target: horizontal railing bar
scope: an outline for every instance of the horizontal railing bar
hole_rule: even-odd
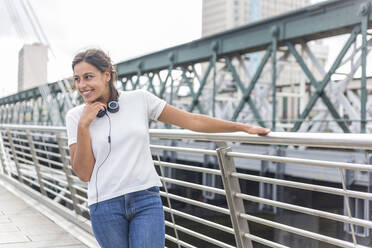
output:
[[[233,228],[228,227],[208,220],[203,219],[199,217],[194,216],[180,211],[163,206],[164,211],[170,213],[171,213],[189,220],[203,224],[207,226],[212,227],[221,231],[226,232],[232,234],[234,234],[234,232]]]
[[[20,168],[21,174],[26,175],[32,177],[36,179],[37,177],[36,173],[32,167],[31,168],[24,164],[20,163]]]
[[[215,193],[222,195],[226,195],[225,191],[221,189],[218,189],[206,186],[193,183],[182,181],[174,179],[163,177],[159,177],[165,182],[172,183],[177,185],[181,185],[182,186],[196,189],[201,190],[203,190]]]
[[[194,231],[181,226],[176,224],[174,224],[168,221],[165,221],[165,225],[170,227],[174,229],[176,229],[189,235],[197,238],[207,242],[211,243],[220,247],[233,248],[235,248],[232,246],[227,244],[220,241],[207,236],[203,234],[198,233]]]
[[[229,133],[200,133],[187,130],[183,130],[175,129],[171,130],[167,129],[150,129],[150,138],[173,139],[191,139],[196,140],[232,142],[273,145],[273,144],[280,145],[295,145],[300,146],[323,147],[332,148],[355,149],[359,149],[372,150],[372,134],[362,134],[340,133],[312,133],[290,132],[272,132],[265,136],[253,135],[241,132]]]
[[[71,195],[71,193],[67,190],[63,188],[58,186],[58,185],[52,183],[45,179],[42,179],[42,182],[45,184],[49,185],[51,187],[55,188],[68,194],[69,195]],[[55,192],[58,193],[60,192]]]
[[[38,145],[50,147],[55,148],[59,148],[58,145],[53,144],[51,143],[47,143],[35,141],[33,141],[33,143]]]
[[[167,129],[149,129],[150,135],[151,138],[172,139],[187,139],[213,141],[235,142],[272,145],[272,144],[283,145],[295,145],[317,147],[352,149],[359,149],[372,150],[372,134],[331,133],[312,133],[290,132],[272,132],[265,136],[253,135],[241,132],[229,133],[202,133],[178,129],[171,130]],[[0,128],[6,129],[7,128],[21,130],[36,130],[66,133],[66,127],[58,127],[30,125],[22,125],[0,124]]]
[[[37,156],[37,158],[38,160],[43,161],[48,163],[53,164],[60,167],[63,167],[63,164],[59,162],[54,161],[49,159],[43,158],[39,156]]]
[[[51,189],[52,188],[46,187],[44,187],[44,189],[53,195],[56,196],[60,193],[56,191]],[[42,182],[47,185],[52,186],[50,187],[57,188],[49,182],[44,180],[43,178],[42,181]]]
[[[74,184],[71,186],[78,190],[87,194],[88,193],[87,189],[82,188],[77,185]]]
[[[22,173],[25,173],[36,177],[36,175],[37,175],[35,170],[34,167],[31,166],[27,164],[21,163],[19,163],[20,167]]]
[[[66,127],[62,126],[51,126],[33,125],[24,125],[6,124],[0,124],[0,129],[7,129],[7,128],[19,130],[31,130],[40,131],[59,132],[66,132]]]
[[[254,196],[244,194],[240,193],[236,193],[235,196],[242,199],[255,202],[261,203],[272,206],[290,210],[302,213],[320,217],[329,219],[346,223],[349,223],[357,225],[364,226],[370,228],[372,228],[372,221],[369,221],[351,217],[341,215],[327,212],[295,205],[281,202],[262,198]]]
[[[25,153],[21,151],[15,150],[15,153],[19,155],[22,155],[28,157],[32,159],[32,155],[27,153]],[[29,161],[32,162],[32,160]],[[18,159],[18,156],[17,157]]]
[[[56,181],[59,183],[63,184],[67,189],[68,183],[65,181],[64,182],[62,178],[62,180],[54,175],[48,174],[41,172],[43,174],[41,174],[43,178],[47,178],[51,180]],[[65,179],[65,177],[61,177],[63,178]]]
[[[46,154],[53,156],[58,157],[60,158],[61,156],[60,154],[53,152],[43,150],[37,149],[35,148],[34,150],[39,153]]]
[[[57,174],[61,176],[65,177],[65,175],[63,171],[49,167],[45,166],[40,166],[40,170],[43,175],[48,174],[55,174],[53,175]]]
[[[20,169],[22,176],[28,176],[36,180],[37,182],[37,177],[36,173],[32,168],[30,171],[30,168],[28,168],[22,164],[21,165]]]
[[[87,183],[82,181],[76,176],[71,174],[69,177],[69,178],[73,179],[73,182],[76,183],[83,183],[87,184]]]
[[[21,135],[26,136],[27,135],[26,132],[22,132],[10,129],[9,131],[12,136],[12,139],[17,137],[13,137],[13,135],[17,135],[15,136]],[[8,139],[8,137],[5,138]]]
[[[26,143],[28,144],[28,140],[26,138],[24,139],[13,137],[12,136],[13,143],[15,141],[19,142]]]
[[[22,149],[26,149],[26,150],[30,151],[30,148],[29,147],[17,144],[13,144],[14,146],[14,147]]]
[[[175,163],[165,162],[162,161],[160,162],[156,160],[154,160],[154,164],[157,166],[164,166],[166,167],[178,169],[196,172],[198,172],[212,174],[221,176],[221,171],[214,169],[207,168],[194,166],[187,165]]]
[[[75,197],[79,198],[80,200],[86,202],[87,200],[87,198],[80,196],[82,195],[76,194],[75,193]]]
[[[10,149],[10,142],[5,140],[5,137],[3,140],[4,150],[5,148]]]
[[[40,187],[39,183],[37,181],[35,177],[35,181],[33,181],[23,175],[24,176],[21,176],[22,179],[34,185],[35,186]]]
[[[352,243],[338,239],[330,237],[316,233],[286,225],[261,218],[246,214],[240,212],[239,216],[244,219],[260,224],[272,227],[278,229],[297,234],[306,237],[331,244],[338,246],[340,246],[346,248],[367,248],[369,247],[358,245],[356,246]]]
[[[31,136],[35,137],[50,138],[54,139],[57,137],[54,135],[42,133],[31,132]]]
[[[77,204],[78,207],[88,212],[88,214],[90,210],[88,210],[90,209],[81,204]]]
[[[153,149],[162,150],[173,151],[191,153],[204,154],[206,155],[217,156],[217,152],[213,150],[204,149],[190,148],[174,147],[170,146],[154,145],[150,145],[150,148]]]
[[[345,190],[336,188],[317,185],[303,183],[286,180],[271,178],[245,174],[233,172],[231,176],[242,179],[273,184],[277,185],[306,190],[321,192],[326,193],[343,196],[347,196],[362,199],[368,200],[372,200],[372,194],[363,192],[349,190]]]
[[[229,215],[230,215],[230,210],[225,208],[220,207],[209,204],[195,200],[183,197],[169,193],[168,194],[162,191],[160,191],[160,195],[163,197],[168,197],[172,199],[190,204],[196,206],[210,210],[224,214]]]
[[[170,241],[174,243],[182,245],[183,247],[190,248],[198,248],[196,247],[191,245],[185,242],[174,237],[167,234],[165,234],[165,238]]]
[[[360,164],[355,163],[337,162],[327,161],[308,159],[295,158],[285,157],[266,155],[253,154],[234,152],[227,152],[226,154],[227,156],[243,158],[249,159],[260,160],[275,162],[285,163],[298,164],[314,166],[342,169],[356,170],[361,171],[365,171],[372,172],[372,165]]]
[[[260,244],[266,245],[270,247],[277,248],[290,248],[290,247],[279,244],[265,239],[259,237],[251,234],[245,233],[244,232],[244,237],[245,237],[254,241],[258,243],[262,243]]]
[[[68,203],[73,204],[72,200],[69,199],[60,194],[59,193],[52,190],[46,187],[44,189],[48,192],[53,195],[55,195],[55,197],[58,197],[64,200],[65,201],[70,202]]]
[[[30,166],[34,166],[33,162],[23,158],[17,156],[17,160],[20,161],[21,161]]]

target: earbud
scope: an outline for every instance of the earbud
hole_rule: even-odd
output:
[[[110,101],[107,105],[104,110],[100,110],[97,115],[97,117],[101,118],[102,117],[106,114],[106,110],[107,111],[111,113],[115,113],[119,111],[119,105],[118,101]]]

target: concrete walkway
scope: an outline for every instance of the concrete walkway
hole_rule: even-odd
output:
[[[82,248],[87,246],[85,245],[48,218],[43,215],[31,206],[21,199],[15,196],[0,185],[0,248],[55,248],[59,247],[68,248]]]

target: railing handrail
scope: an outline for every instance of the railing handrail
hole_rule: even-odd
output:
[[[149,132],[151,138],[169,139],[190,139],[202,141],[221,142],[233,142],[257,144],[270,145],[291,145],[313,147],[352,149],[372,150],[372,134],[332,133],[313,133],[291,132],[272,132],[265,136],[247,134],[243,132],[227,133],[201,133],[187,130],[173,129],[150,129]],[[4,124],[0,124],[0,128],[23,130],[31,130],[57,132],[65,132],[66,128],[63,126],[49,126],[27,125]]]
[[[150,136],[154,138],[173,139],[189,139],[219,142],[234,142],[273,145],[294,145],[314,147],[339,148],[348,149],[359,149],[372,150],[372,134],[361,134],[339,133],[312,133],[290,132],[272,132],[265,136],[247,134],[243,132],[227,133],[201,133],[185,130],[150,129]]]

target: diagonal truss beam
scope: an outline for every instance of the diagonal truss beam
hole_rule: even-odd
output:
[[[344,46],[332,65],[330,69],[323,79],[321,83],[317,85],[315,93],[313,94],[304,110],[301,114],[299,118],[295,123],[291,131],[298,131],[298,130],[303,122],[308,116],[310,112],[314,106],[319,97],[323,95],[324,94],[324,90],[330,80],[331,76],[335,72],[342,60],[348,50],[354,41],[356,37],[360,31],[361,30],[360,25],[356,26],[355,26]],[[350,132],[345,123],[341,122],[339,122],[339,119],[335,121],[337,121],[344,132]],[[336,113],[332,113],[332,116],[333,115],[338,112],[334,112]],[[334,118],[336,118],[335,115]],[[323,100],[325,99],[324,97]],[[342,123],[344,124],[339,124]]]
[[[155,75],[154,73],[151,75],[147,74],[147,76],[149,80],[148,82],[149,82],[147,90],[151,89],[153,93],[153,94],[157,95],[156,91],[153,84],[153,79]]]
[[[247,103],[248,103],[256,119],[261,126],[265,127],[265,125],[257,109],[250,96],[253,89],[258,81],[259,78],[271,54],[272,50],[271,46],[270,45],[267,49],[265,54],[258,67],[257,68],[255,73],[247,89],[246,90],[244,86],[242,83],[239,76],[236,71],[234,66],[233,66],[229,57],[225,57],[226,63],[228,67],[229,71],[230,70],[235,81],[237,83],[243,94],[243,96],[236,109],[232,117],[232,121],[236,121],[236,120],[243,108],[246,102]]]
[[[192,103],[191,104],[188,110],[190,112],[192,112],[197,105],[199,104],[199,100],[198,100],[205,85],[206,85],[209,74],[211,70],[214,65],[215,62],[213,58],[211,58],[209,62],[209,64],[207,69],[204,74],[200,83],[200,85],[197,92],[196,93],[193,97]],[[205,114],[203,113],[201,112],[201,114]]]
[[[314,76],[309,69],[303,59],[298,53],[291,42],[286,42],[287,46],[290,51],[295,58],[298,64],[299,64],[303,71],[309,79],[311,84],[315,87],[316,91],[315,94],[319,93],[318,88],[322,87],[318,84],[318,83]],[[330,112],[333,117],[336,121],[343,131],[349,133],[350,131],[345,122],[340,116],[329,98],[324,91],[323,93],[319,95]],[[301,122],[305,121],[301,118]],[[298,130],[300,127],[299,125]]]
[[[195,94],[192,83],[190,81],[187,77],[186,74],[186,69],[183,67],[181,68],[182,72],[182,78],[184,79],[190,90],[190,93],[193,98],[195,97]],[[197,104],[197,107],[200,113],[205,113],[205,112],[202,107],[199,101]],[[197,79],[198,78],[199,80],[199,77],[194,69],[194,66],[193,68],[193,72]]]
[[[161,85],[161,88],[158,96],[161,98],[163,98],[164,92],[165,94],[166,86],[167,82],[169,78],[171,75],[172,68],[170,68],[172,67],[168,68],[168,73],[164,81],[161,79],[160,74],[160,73],[157,74],[158,76],[159,81]]]

